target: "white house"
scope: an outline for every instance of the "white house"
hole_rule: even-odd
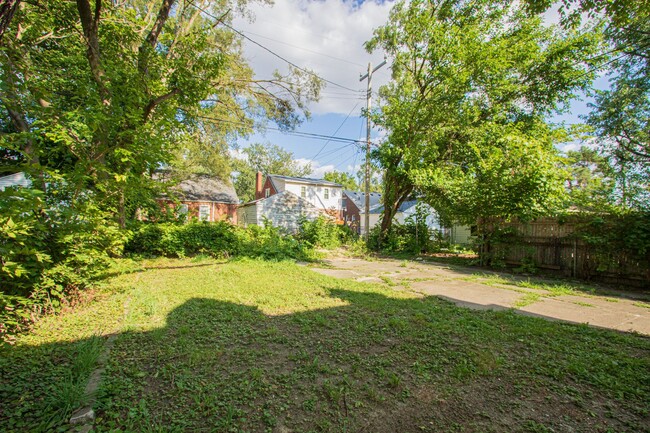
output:
[[[347,224],[354,228],[361,234],[365,233],[365,193],[346,190],[344,194],[346,206],[345,205],[344,217]],[[437,211],[427,204],[422,203],[426,216],[426,224],[429,229],[438,231],[448,238],[452,243],[463,244],[469,243],[471,234],[469,227],[456,225],[450,228],[442,226]],[[384,208],[381,202],[381,193],[371,193],[369,197],[370,204],[369,221],[370,228],[377,226],[380,222]],[[416,212],[418,200],[409,200],[402,203],[395,214],[394,221],[400,224],[404,224],[408,218],[414,216]]]
[[[321,179],[303,178],[278,175],[267,175],[266,179],[262,183],[262,173],[258,172],[256,178],[255,200],[271,197],[276,194],[287,191],[297,196],[306,201],[318,209],[322,210],[333,217],[337,220],[342,220],[343,187],[339,184]]]
[[[306,200],[296,195],[290,191],[284,191],[279,193],[244,204],[240,205],[237,210],[237,218],[238,224],[246,227],[250,225],[254,225],[263,226],[266,221],[270,222],[273,226],[282,228],[289,232],[298,232],[301,219],[313,220],[325,214],[323,210],[317,208]]]
[[[264,180],[262,173],[257,172],[255,183],[255,200],[238,206],[237,217],[238,224],[245,226],[254,225],[262,226],[267,221],[290,232],[295,232],[299,230],[299,224],[302,219],[313,220],[322,215],[340,222],[342,215],[342,208],[343,194],[341,185],[321,179],[302,178],[277,175],[267,175]]]

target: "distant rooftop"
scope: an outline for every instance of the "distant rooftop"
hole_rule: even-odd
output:
[[[398,212],[404,212],[413,207],[417,205],[418,201],[416,200],[407,200],[402,203],[399,207],[397,211]],[[383,212],[384,210],[384,205],[380,205],[374,208],[371,205],[370,213],[375,214],[379,214]]]
[[[213,176],[203,175],[195,175],[190,178],[182,181],[171,189],[178,193],[181,199],[192,201],[202,201],[217,202],[231,204],[238,204],[239,200],[233,186]]]
[[[278,179],[286,181],[318,185],[338,187],[343,187],[340,184],[322,179],[307,178],[301,177],[295,177],[271,174],[267,176],[273,179]]]
[[[364,192],[349,190],[344,190],[344,194],[362,211],[366,210],[365,209],[365,194]],[[382,194],[375,192],[371,192],[369,196],[370,205],[371,213],[374,208],[381,205],[381,200]]]

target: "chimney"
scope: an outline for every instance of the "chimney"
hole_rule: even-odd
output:
[[[263,187],[263,177],[262,173],[258,171],[256,174],[255,189],[255,199],[259,199],[263,197],[262,189]]]

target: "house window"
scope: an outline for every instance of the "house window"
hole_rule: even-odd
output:
[[[352,215],[351,218],[351,219],[354,223],[355,219],[355,215]]]
[[[306,198],[306,186],[302,186],[301,189],[301,196],[302,198]]]
[[[210,213],[209,206],[207,205],[200,205],[199,208],[199,220],[202,221],[209,221]]]
[[[177,215],[179,219],[183,220],[187,219],[188,211],[188,205],[186,204],[182,204],[177,207]]]
[[[265,198],[268,198],[270,195],[270,188],[266,188],[265,191]]]
[[[329,190],[328,188],[324,188],[324,199],[329,199]]]

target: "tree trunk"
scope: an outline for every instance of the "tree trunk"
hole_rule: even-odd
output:
[[[384,209],[381,222],[378,247],[382,246],[383,241],[390,231],[396,212],[413,190],[413,185],[405,179],[403,179],[387,170],[384,185],[383,203]]]

